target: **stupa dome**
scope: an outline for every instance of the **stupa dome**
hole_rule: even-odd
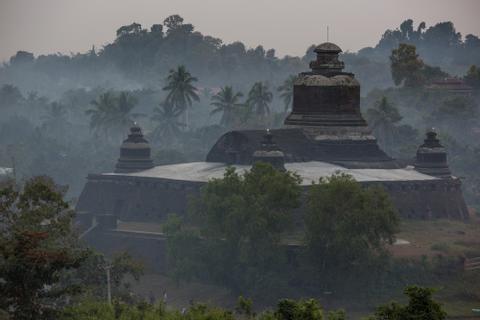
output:
[[[447,161],[447,154],[445,148],[441,145],[434,128],[432,128],[428,130],[427,129],[426,138],[423,143],[417,150],[415,165],[415,169],[420,172],[430,175],[445,178],[451,177],[451,173]]]
[[[141,128],[136,123],[130,128],[130,132],[127,139],[124,140],[120,149],[120,157],[117,162],[115,172],[118,173],[122,173],[135,172],[153,168],[154,166],[151,156],[151,149],[149,143],[144,137]]]
[[[316,47],[314,50],[314,52],[319,53],[338,53],[342,52],[342,49],[337,45],[333,43],[329,42],[324,42]]]

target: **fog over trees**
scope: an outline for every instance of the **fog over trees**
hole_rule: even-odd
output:
[[[208,149],[223,132],[233,128],[260,128],[280,126],[292,101],[291,87],[296,73],[308,70],[308,64],[314,57],[312,44],[303,57],[277,57],[274,49],[248,48],[241,42],[225,43],[220,39],[203,34],[177,14],[147,29],[137,23],[119,27],[113,41],[101,48],[93,48],[87,53],[35,55],[21,50],[0,67],[0,110],[1,114],[0,141],[0,165],[14,168],[19,179],[39,174],[48,174],[60,183],[70,186],[69,196],[78,196],[87,173],[111,171],[118,153],[118,147],[132,122],[138,121],[153,144],[157,164],[193,160],[203,160]],[[375,47],[361,49],[357,53],[345,52],[341,57],[346,63],[346,70],[354,72],[362,85],[362,108],[375,110],[384,96],[402,119],[395,122],[373,111],[366,114],[385,148],[395,156],[405,158],[413,157],[414,145],[421,141],[426,126],[440,127],[440,133],[448,144],[453,167],[465,175],[470,168],[466,163],[479,155],[474,146],[476,125],[472,123],[468,130],[460,123],[476,120],[480,77],[480,39],[472,34],[461,36],[450,21],[430,26],[407,19],[396,29],[386,31]],[[473,97],[451,97],[424,93],[423,86],[449,75],[463,78],[475,89]],[[467,186],[478,178],[467,179]]]
[[[304,193],[297,174],[278,170],[267,164],[257,162],[248,173],[227,169],[223,177],[208,182],[185,216],[172,215],[162,227],[171,277],[178,283],[198,281],[223,287],[238,295],[245,293],[264,304],[286,295],[300,298],[296,300],[282,300],[271,310],[256,314],[251,300],[241,297],[235,311],[193,303],[186,311],[166,309],[165,301],[145,301],[130,294],[130,288],[142,275],[145,269],[125,253],[107,257],[84,248],[72,227],[72,210],[89,173],[113,172],[120,146],[134,122],[139,124],[152,148],[152,157],[156,165],[204,160],[209,149],[228,130],[279,128],[293,105],[293,88],[298,72],[309,71],[309,62],[315,59],[313,43],[301,57],[277,56],[274,48],[249,48],[239,41],[231,43],[203,34],[177,14],[147,28],[137,23],[120,26],[107,45],[83,53],[39,55],[20,50],[0,67],[0,167],[12,167],[15,183],[0,184],[0,319],[7,314],[16,319],[177,319],[339,320],[347,317],[343,310],[324,311],[316,301],[299,299],[309,295],[322,296],[327,301],[332,288],[345,299],[355,299],[360,291],[365,297],[357,301],[379,305],[369,319],[446,319],[444,308],[432,298],[433,290],[411,285],[403,290],[408,299],[405,303],[387,303],[383,298],[402,291],[409,280],[427,286],[449,281],[468,287],[466,302],[479,298],[473,293],[476,277],[450,272],[459,260],[428,255],[416,260],[394,260],[387,249],[395,241],[401,222],[385,190],[374,187],[363,188],[351,176],[338,174],[320,180]],[[473,34],[461,35],[450,21],[429,25],[408,19],[392,30],[386,30],[376,46],[340,54],[347,72],[354,72],[362,87],[361,110],[383,150],[400,161],[411,161],[428,128],[434,127],[447,150],[452,171],[461,178],[467,205],[480,211],[480,146],[480,38]],[[102,273],[111,270],[113,304],[98,302],[107,295]],[[448,251],[440,242],[431,250]],[[294,214],[304,201],[305,213]]]

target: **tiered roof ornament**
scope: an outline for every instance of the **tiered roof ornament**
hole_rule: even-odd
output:
[[[151,149],[148,141],[144,137],[141,129],[136,122],[135,122],[131,128],[127,139],[124,140],[120,149],[120,157],[116,165],[115,173],[125,173],[141,171],[155,167],[151,158]]]
[[[253,163],[258,162],[262,162],[269,163],[275,168],[282,171],[286,170],[284,166],[285,162],[284,154],[281,150],[273,140],[273,136],[270,130],[267,129],[265,134],[264,139],[261,143],[260,149],[255,151],[253,155]]]
[[[314,51],[317,55],[316,60],[310,62],[310,67],[314,73],[325,74],[337,73],[342,71],[344,67],[344,62],[339,60],[338,56],[342,51],[340,47],[335,44],[327,42],[315,47]]]

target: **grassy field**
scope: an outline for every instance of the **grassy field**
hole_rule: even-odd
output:
[[[389,249],[396,258],[420,258],[424,256],[431,258],[440,255],[445,257],[460,258],[480,257],[480,219],[474,218],[467,223],[458,221],[445,220],[425,221],[402,221],[401,226],[401,231],[397,236],[398,239],[406,240],[410,244],[405,244],[390,246]],[[439,283],[436,287],[438,291],[436,297],[443,303],[448,314],[453,317],[470,317],[474,316],[471,308],[480,308],[480,270],[468,271],[459,270],[457,275],[453,275],[448,282]]]
[[[408,241],[409,244],[391,246],[390,251],[397,257],[412,257],[425,255],[429,257],[440,254],[447,256],[456,256],[475,257],[480,256],[480,220],[473,220],[468,223],[457,221],[445,220],[423,221],[408,220],[401,223],[401,230],[396,238]]]

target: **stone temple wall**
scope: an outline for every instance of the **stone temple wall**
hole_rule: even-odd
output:
[[[89,175],[88,180],[83,190],[76,207],[76,212],[87,213],[94,215],[109,214],[115,215],[119,220],[128,221],[150,222],[151,221],[160,222],[165,220],[169,214],[174,213],[180,215],[186,214],[189,198],[197,194],[200,188],[203,183],[199,183],[187,181],[178,181],[155,178],[119,176],[113,175]]]
[[[402,218],[417,219],[427,219],[444,218],[462,220],[469,220],[468,210],[463,197],[460,179],[454,179],[446,179],[415,181],[405,181],[383,182],[380,183],[387,192]],[[363,183],[364,186],[379,184],[378,182]]]
[[[89,175],[87,183],[77,205],[77,223],[81,225],[84,230],[92,225],[95,215],[97,225],[89,232],[85,232],[82,240],[108,256],[118,252],[126,251],[143,263],[149,271],[164,273],[168,268],[168,264],[166,252],[166,238],[164,234],[158,233],[135,231],[123,231],[116,229],[115,223],[108,219],[104,219],[108,214],[110,218],[126,221],[157,222],[164,222],[169,213],[186,214],[187,204],[190,198],[198,194],[203,183],[158,179],[152,178],[106,175]],[[366,186],[382,185],[390,195],[401,216],[405,218],[422,219],[444,218],[468,220],[468,212],[461,191],[461,182],[457,179],[440,179],[424,181],[409,181],[375,182],[361,183]],[[301,217],[303,211],[300,207],[296,212],[294,223],[296,227],[301,227],[303,223]],[[304,187],[305,193],[309,187]]]
[[[122,221],[157,222],[165,221],[168,215],[172,213],[182,215],[186,213],[190,199],[198,194],[204,183],[153,178],[109,175],[90,175],[76,207],[77,212],[92,215],[112,214]],[[440,179],[436,180],[414,181],[366,182],[362,185],[382,185],[389,194],[401,216],[405,218],[422,219],[445,218],[464,220],[468,219],[468,212],[461,191],[461,182],[457,179]]]

